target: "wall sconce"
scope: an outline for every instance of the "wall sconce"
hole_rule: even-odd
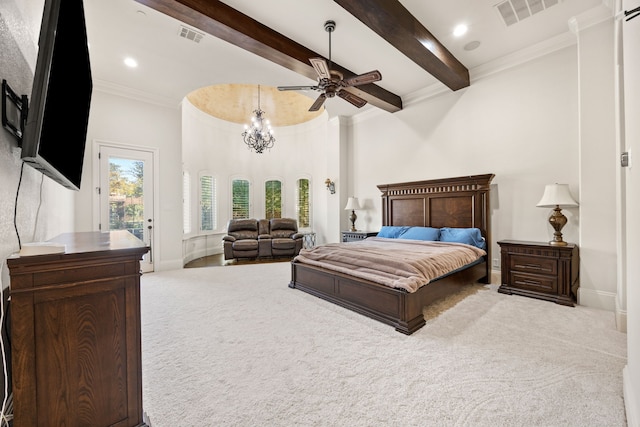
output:
[[[326,188],[330,191],[331,194],[335,194],[335,183],[328,178],[325,181]]]

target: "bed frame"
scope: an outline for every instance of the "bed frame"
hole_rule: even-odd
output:
[[[478,227],[487,241],[487,253],[482,262],[469,268],[449,275],[420,288],[413,293],[321,268],[293,261],[290,286],[392,326],[398,331],[410,335],[424,325],[423,307],[460,290],[462,286],[478,282],[489,283],[491,278],[490,255],[491,243],[489,189],[493,174],[480,175],[404,183],[377,185],[382,193],[382,225],[444,227]]]

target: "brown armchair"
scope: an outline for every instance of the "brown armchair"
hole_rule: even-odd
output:
[[[259,246],[258,242],[259,230],[259,222],[255,219],[231,219],[228,224],[227,229],[227,235],[223,236],[224,259],[227,260],[237,258],[258,258],[259,254]]]
[[[269,219],[269,234],[271,237],[271,256],[276,257],[292,257],[298,255],[303,245],[303,234],[298,233],[297,221],[294,219],[286,218]]]

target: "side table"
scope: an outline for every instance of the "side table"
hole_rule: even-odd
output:
[[[357,241],[365,239],[368,237],[376,236],[379,233],[375,231],[341,231],[342,238],[342,242],[346,242]]]
[[[316,243],[316,233],[314,232],[304,232],[303,235],[303,248],[306,249],[310,249],[314,247]]]
[[[571,243],[564,246],[553,246],[546,242],[531,242],[508,240],[498,241],[501,248],[501,285],[497,291],[501,293],[521,295],[551,301],[562,305],[573,306],[576,300],[579,272],[579,254],[577,245]]]

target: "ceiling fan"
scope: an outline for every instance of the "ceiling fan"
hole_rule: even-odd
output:
[[[317,90],[321,93],[311,106],[308,111],[318,111],[323,105],[326,99],[337,96],[349,102],[359,108],[363,107],[367,101],[354,94],[342,89],[348,87],[352,87],[382,80],[381,73],[377,70],[344,79],[343,73],[331,69],[331,33],[335,30],[336,24],[333,20],[327,20],[324,25],[325,31],[329,32],[329,63],[323,58],[310,58],[309,61],[318,75],[318,84],[311,86],[279,86],[278,90],[282,91],[291,90]]]

